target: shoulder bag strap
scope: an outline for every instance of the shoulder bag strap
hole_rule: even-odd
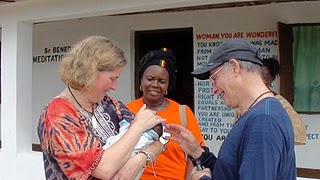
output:
[[[186,105],[180,105],[179,108],[180,117],[181,121],[181,125],[184,127],[186,127],[187,121],[186,116],[186,112],[185,108],[186,110]]]

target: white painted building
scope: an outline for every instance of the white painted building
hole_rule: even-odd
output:
[[[0,4],[1,62],[1,109],[0,138],[1,142],[0,157],[0,180],[22,179],[35,180],[45,180],[41,153],[32,151],[32,144],[39,142],[36,132],[36,125],[41,108],[53,97],[59,93],[64,87],[57,74],[58,62],[48,63],[33,63],[33,57],[45,55],[44,50],[46,48],[70,46],[77,41],[89,35],[100,35],[108,37],[115,41],[125,52],[129,61],[119,80],[118,90],[110,94],[126,103],[134,99],[134,40],[133,33],[136,31],[192,27],[194,35],[194,53],[196,57],[197,42],[196,35],[204,33],[224,33],[277,31],[277,22],[281,21],[288,24],[309,23],[320,23],[320,1],[311,1],[276,3],[261,5],[199,10],[186,10],[191,6],[204,6],[232,2],[243,2],[245,1],[175,0],[154,1],[146,0],[99,0],[95,1],[81,0],[74,1],[68,0],[27,0],[9,4]],[[320,170],[320,158],[317,154],[320,150],[320,140],[308,140],[307,146],[296,146],[297,162],[297,167]],[[301,115],[311,131],[320,134],[320,127],[319,114],[313,115]],[[161,13],[149,13],[118,15],[122,14],[175,8],[184,7],[185,11]],[[272,51],[278,55],[278,46],[272,46]],[[215,153],[218,149],[212,145]],[[254,1],[248,4],[254,5]],[[276,86],[278,92],[280,87]]]

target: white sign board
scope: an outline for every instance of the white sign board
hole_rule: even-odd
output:
[[[198,118],[203,137],[206,143],[213,152],[217,153],[223,141],[234,125],[235,115],[234,109],[226,107],[223,100],[218,96],[213,94],[210,80],[203,81],[195,80],[195,114]],[[237,32],[217,33],[213,32],[199,33],[195,33],[195,54],[194,67],[197,69],[203,66],[208,62],[210,55],[215,49],[217,47],[227,39],[232,38],[247,38],[252,44],[256,45],[263,58],[274,57],[278,59],[278,35],[277,31],[267,31],[251,32]]]

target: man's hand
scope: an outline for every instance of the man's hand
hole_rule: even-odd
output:
[[[165,130],[165,131],[170,133],[173,136],[169,136],[165,137],[166,139],[171,140],[179,144],[181,148],[182,148],[184,152],[191,156],[195,159],[199,158],[204,150],[200,145],[194,136],[191,131],[188,130],[180,125],[174,124],[167,124]]]
[[[209,168],[206,168],[201,171],[199,171],[198,172],[197,167],[194,167],[191,173],[191,179],[194,180],[198,180],[202,177],[204,176],[208,176],[208,179],[211,178],[211,173]]]

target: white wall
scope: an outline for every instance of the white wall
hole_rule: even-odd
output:
[[[304,122],[307,128],[307,144],[303,146],[296,146],[296,153],[297,163],[300,167],[320,169],[320,160],[319,156],[320,148],[320,142],[319,138],[320,128],[319,115],[309,115],[303,114],[301,115],[300,115]]]
[[[264,6],[232,8],[212,10],[159,14],[135,15],[130,16],[108,17],[108,16],[37,24],[33,26],[33,56],[44,55],[44,48],[51,48],[55,46],[63,46],[70,45],[88,35],[99,35],[106,36],[114,40],[126,53],[129,62],[119,80],[118,90],[110,94],[127,103],[134,98],[133,87],[134,67],[133,32],[139,30],[147,30],[176,28],[193,27],[194,33],[217,32],[215,33],[245,31],[253,31],[276,30],[276,22],[280,21],[289,23],[320,22],[320,15],[318,12],[320,6],[320,2],[304,2],[302,3],[296,3],[274,4]],[[38,119],[41,108],[53,97],[59,93],[64,86],[59,80],[57,76],[57,71],[58,63],[32,63],[32,80],[32,134],[23,134],[26,136],[32,136],[32,142],[38,142],[36,131],[36,123]],[[15,179],[44,179],[41,153],[28,151],[19,153],[14,161],[18,162],[15,169],[13,169],[8,172],[6,164],[1,160],[5,159],[6,154],[0,151],[0,179],[9,179],[9,174],[17,174]],[[309,168],[316,168],[320,169],[320,160],[316,153],[319,152],[319,145],[315,145],[318,141],[313,141],[315,148],[308,146],[297,147],[297,162],[298,166]],[[307,121],[312,121],[319,118],[319,116],[307,117]],[[45,15],[45,11],[37,14],[37,9],[33,12],[39,16]],[[319,126],[319,122],[315,122]],[[19,133],[27,133],[23,131]]]
[[[0,42],[1,44],[1,39],[2,35],[1,37],[2,31],[0,26]],[[0,118],[1,116],[1,102],[0,104]],[[0,132],[0,141],[1,139],[1,133],[2,135],[1,131]],[[1,120],[0,122],[0,130],[1,130]],[[0,48],[1,48],[1,47],[0,46]],[[0,59],[1,59],[1,58],[0,57]]]
[[[1,103],[0,105],[0,118],[1,116]],[[1,139],[1,135],[2,133],[0,132],[0,141]],[[1,121],[0,123],[0,129],[1,131]]]

